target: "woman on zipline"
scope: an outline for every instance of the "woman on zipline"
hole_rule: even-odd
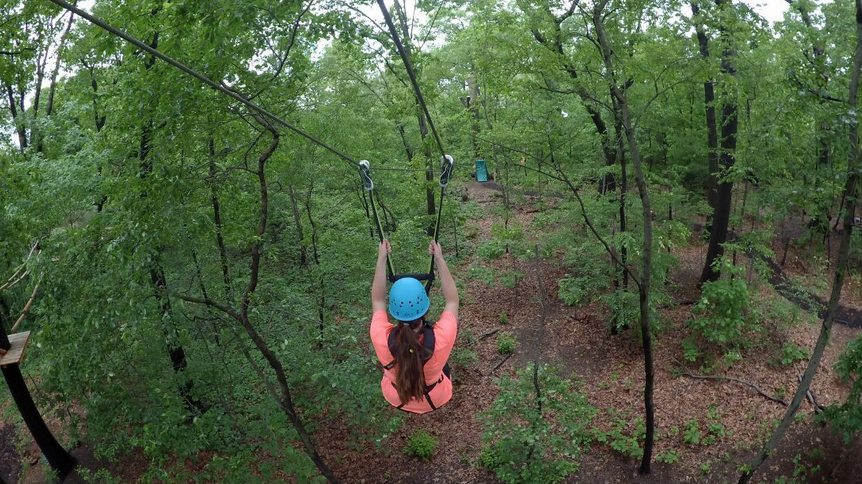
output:
[[[395,325],[390,324],[387,315],[386,290],[386,261],[391,249],[389,241],[384,239],[380,244],[371,295],[373,313],[370,330],[371,339],[377,356],[384,369],[381,385],[384,396],[389,403],[401,410],[420,414],[432,411],[449,401],[452,396],[451,376],[447,362],[456,338],[459,297],[455,283],[445,261],[439,243],[432,241],[428,247],[437,267],[445,301],[445,308],[437,323],[428,323],[425,318],[431,303],[422,284],[415,278],[403,278],[396,281],[389,292],[388,312],[397,320]]]

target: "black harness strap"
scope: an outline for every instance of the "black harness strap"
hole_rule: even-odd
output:
[[[435,323],[429,323],[423,320],[422,325],[421,333],[423,352],[422,357],[423,365],[429,361],[433,355],[436,341],[435,335],[433,329]],[[382,367],[390,371],[395,365],[396,359],[400,351],[396,339],[396,330],[390,332],[388,339],[388,347],[393,357],[392,362]]]
[[[384,241],[383,229],[376,207],[374,196],[374,184],[369,172],[370,164],[366,159],[359,162],[359,173],[362,183],[364,192],[370,192],[368,197],[377,231],[380,243]],[[391,256],[387,253],[387,269],[390,280],[395,273],[394,266],[392,262]],[[366,209],[366,215],[368,215],[367,207]]]
[[[364,191],[370,192],[368,198],[368,204],[371,208],[371,213],[380,243],[384,238],[384,232],[375,201],[375,195],[374,184],[370,176],[370,163],[366,160],[360,160],[359,165],[359,173]],[[439,241],[440,227],[446,190],[452,174],[454,162],[451,156],[447,155],[441,158],[441,173],[439,179],[440,195],[437,214],[434,227],[434,242]],[[387,269],[389,282],[393,283],[402,278],[409,277],[425,282],[425,291],[429,293],[434,280],[434,259],[432,255],[429,265],[428,272],[420,274],[399,274],[395,271],[391,256],[387,254]],[[368,216],[368,209],[366,205],[366,215]],[[365,204],[365,196],[362,200]]]
[[[429,323],[423,319],[422,323],[421,334],[423,353],[421,356],[423,362],[423,366],[433,357],[436,340],[433,329],[436,323]],[[388,339],[388,347],[393,357],[392,361],[382,367],[387,370],[391,370],[396,365],[396,357],[400,353],[400,349],[397,344],[395,332],[394,330],[390,332]],[[437,384],[441,383],[448,373],[448,362],[444,367],[439,379],[431,385],[424,384],[423,394],[433,411],[437,409],[431,398],[430,392],[435,388]],[[407,404],[403,401],[396,409],[401,409]]]

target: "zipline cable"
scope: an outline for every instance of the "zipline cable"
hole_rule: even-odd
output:
[[[147,45],[129,34],[110,25],[98,18],[63,0],[48,0],[60,7],[82,18],[176,68],[264,116],[312,142],[359,168],[361,173],[363,167],[356,160],[313,136],[294,126],[275,114],[257,105],[235,91],[216,82],[163,53]],[[445,195],[445,189],[451,175],[453,159],[445,151],[418,84],[409,59],[383,0],[377,0],[389,28],[394,42],[403,61],[417,97],[442,156],[442,172],[440,177],[441,197],[434,233],[434,241],[438,242],[443,199]],[[434,259],[432,255],[425,289],[429,292],[433,277]],[[370,196],[372,209],[378,228],[378,234],[382,240],[382,227],[372,198]],[[387,256],[387,264],[391,274],[395,274],[391,259]],[[365,188],[370,191],[373,187],[373,182],[370,188]],[[365,166],[367,175],[367,161]]]
[[[125,32],[115,28],[75,6],[63,0],[47,0],[85,19],[110,33],[123,39],[140,49],[160,59],[187,74],[197,79],[218,91],[228,96],[275,122],[329,151],[344,160],[358,166],[360,165],[355,159],[347,155],[289,123],[280,117],[250,101],[238,93],[221,85],[170,57],[136,39]]]
[[[384,0],[377,0],[378,5],[390,31],[390,35],[404,64],[416,96],[431,130],[436,143],[441,153],[442,172],[440,178],[440,201],[434,229],[434,242],[439,242],[439,229],[442,216],[442,207],[445,194],[445,190],[451,175],[453,160],[451,156],[447,155],[433,121],[415,75],[410,59],[407,54]],[[429,266],[428,279],[425,285],[426,292],[429,292],[433,281],[434,265],[434,257],[432,254]]]
[[[391,37],[405,66],[409,78],[411,82],[418,100],[430,127],[434,138],[442,156],[446,157],[446,153],[431,117],[415,75],[410,59],[405,50],[389,12],[385,4],[384,0],[376,0],[379,6],[386,22],[389,28]]]

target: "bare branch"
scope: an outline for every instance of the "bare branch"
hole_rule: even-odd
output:
[[[495,365],[491,371],[493,372],[495,371],[500,367],[510,358],[514,355],[514,353],[510,353],[505,356]]]
[[[32,304],[38,292],[40,285],[36,284],[31,295],[29,299],[25,305],[19,317],[11,328],[10,333],[15,333],[29,312]]]
[[[782,404],[782,405],[787,407],[788,403],[782,399],[770,395],[765,392],[756,385],[747,381],[731,377],[701,375],[693,374],[682,364],[678,360],[674,359],[675,362],[685,370],[680,372],[680,375],[686,376],[693,379],[704,380],[709,380],[728,381],[754,389],[758,394],[774,402]]]
[[[11,280],[6,283],[2,286],[0,286],[0,291],[4,291],[9,289],[16,285],[19,282],[25,278],[29,273],[29,271],[24,271],[24,272],[20,274],[20,276],[13,280]]]
[[[167,294],[185,301],[206,305],[212,307],[221,311],[236,320],[242,322],[242,318],[240,314],[225,304],[206,298],[199,298],[177,293],[169,293]]]
[[[294,46],[297,33],[301,20],[314,4],[315,0],[311,0],[299,14],[293,23],[291,30],[288,44],[283,55],[280,57],[278,65],[275,72],[267,82],[270,86],[280,76],[283,69],[287,62],[288,58],[293,46]],[[259,91],[248,98],[249,100],[253,100],[264,92],[269,86],[261,88]]]

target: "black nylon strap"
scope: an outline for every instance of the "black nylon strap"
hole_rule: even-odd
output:
[[[369,192],[368,203],[370,205],[377,231],[379,242],[382,243],[384,239],[383,229],[376,206],[374,198],[374,185],[369,172],[369,165],[366,160],[362,160],[359,164],[359,173],[363,186],[363,193]],[[394,266],[390,254],[387,254],[387,269],[390,281],[395,274]],[[366,206],[366,214],[368,217],[368,211]]]
[[[359,174],[365,191],[369,192],[368,201],[377,231],[378,238],[381,243],[384,239],[383,226],[380,220],[375,201],[376,192],[371,178],[367,161],[363,160],[359,164]],[[440,188],[440,194],[434,232],[434,241],[439,242],[442,213],[446,190],[452,169],[451,157],[444,157],[441,167]],[[398,274],[395,271],[391,256],[387,254],[387,264],[388,278],[391,283],[403,278],[410,277],[422,281],[426,281],[424,286],[427,295],[429,293],[434,281],[434,258],[432,254],[427,273]],[[369,215],[366,206],[366,215]]]

